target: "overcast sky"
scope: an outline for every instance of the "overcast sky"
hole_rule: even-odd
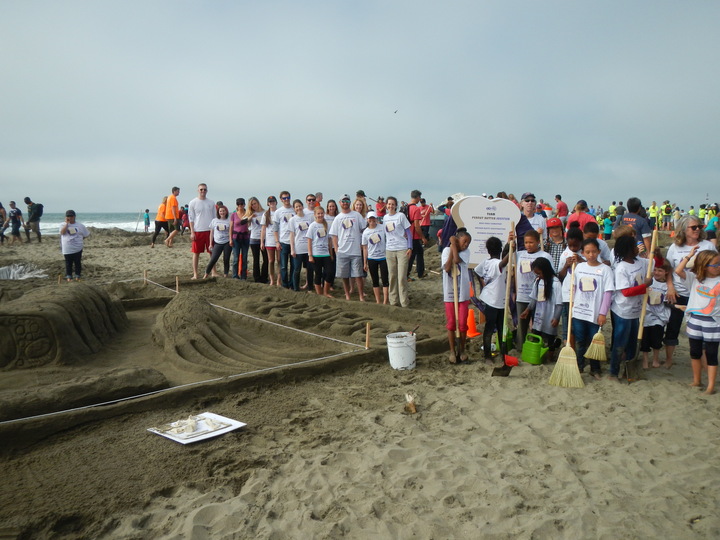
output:
[[[414,187],[434,203],[457,191],[471,194],[530,191],[549,200],[558,192],[571,204],[584,197],[595,206],[636,195],[646,201],[668,199],[686,207],[720,199],[720,1],[440,1],[137,1],[0,0],[0,202],[27,196],[45,204],[47,211],[132,211],[155,207],[174,184],[180,186],[183,204],[195,195],[198,181],[208,182],[210,199],[232,201],[239,196],[266,196],[287,188],[294,197],[321,190],[328,199],[363,188],[370,197],[394,194],[403,200]]]

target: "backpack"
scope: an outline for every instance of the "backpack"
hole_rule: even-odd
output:
[[[34,215],[38,218],[42,217],[44,208],[43,204],[39,203],[35,203],[33,207]]]
[[[667,205],[666,204],[664,213],[668,215],[670,215],[672,213],[672,209],[670,205]]]

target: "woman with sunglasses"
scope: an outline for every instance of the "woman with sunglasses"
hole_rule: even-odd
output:
[[[672,268],[677,268],[684,257],[688,256],[697,245],[696,252],[707,250],[717,251],[716,247],[706,239],[706,235],[702,221],[696,216],[689,215],[681,218],[678,222],[674,243],[668,249],[666,257]],[[671,316],[666,328],[665,341],[667,354],[665,367],[669,369],[672,365],[672,356],[677,343],[681,325],[683,320],[684,312],[675,306],[687,306],[690,293],[681,279],[673,279],[677,296],[677,300],[671,309]],[[694,260],[687,261],[686,270],[693,267]]]
[[[232,256],[232,277],[236,279],[247,280],[247,275],[248,253],[249,250],[250,236],[248,225],[249,220],[247,216],[246,207],[244,198],[236,198],[236,210],[231,216],[230,220],[232,228],[233,243]]]

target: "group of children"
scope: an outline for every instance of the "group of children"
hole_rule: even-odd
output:
[[[598,236],[599,230],[595,223],[588,223],[583,231],[573,226],[565,233],[559,220],[550,219],[547,223],[548,239],[543,250],[540,234],[534,230],[526,232],[523,239],[524,250],[518,251],[509,266],[508,245],[516,240],[514,230],[510,233],[504,254],[501,239],[490,237],[485,244],[489,258],[474,268],[482,288],[479,298],[486,321],[483,333],[483,350],[485,359],[491,362],[493,333],[502,337],[506,305],[513,306],[517,320],[516,349],[520,351],[532,321],[532,330],[543,338],[551,361],[562,341],[557,335],[561,320],[565,331],[571,323],[571,344],[575,349],[580,372],[589,363],[591,376],[601,379],[601,362],[584,358],[594,336],[610,317],[612,326],[612,341],[608,377],[618,380],[622,363],[635,357],[644,296],[648,297],[640,350],[643,354],[643,367],[649,368],[649,352],[653,351],[653,367],[660,367],[659,354],[663,344],[664,331],[676,302],[673,279],[690,292],[686,313],[694,386],[700,386],[704,356],[707,364],[708,378],[707,393],[713,393],[717,371],[720,334],[720,256],[712,249],[699,250],[696,245],[673,270],[657,249],[652,259],[640,255],[644,248],[632,227],[622,226],[615,231],[615,244],[612,251]],[[442,254],[443,287],[451,363],[467,360],[466,346],[471,274],[468,270],[470,235],[465,229],[460,229]],[[452,265],[458,265],[458,313],[456,322]],[[513,276],[511,298],[506,303],[506,283],[508,267],[512,267]],[[666,367],[670,367],[672,350],[668,350]],[[456,323],[459,324],[460,339],[456,341]],[[654,268],[648,273],[648,266],[654,262]],[[565,247],[561,252],[555,244]]]

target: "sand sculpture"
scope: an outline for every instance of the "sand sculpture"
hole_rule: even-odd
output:
[[[128,320],[120,301],[112,299],[103,289],[82,283],[72,283],[62,286],[51,286],[35,289],[12,301],[0,304],[0,369],[5,370],[37,367],[53,363],[70,364],[82,356],[98,352],[109,339],[128,325]]]

